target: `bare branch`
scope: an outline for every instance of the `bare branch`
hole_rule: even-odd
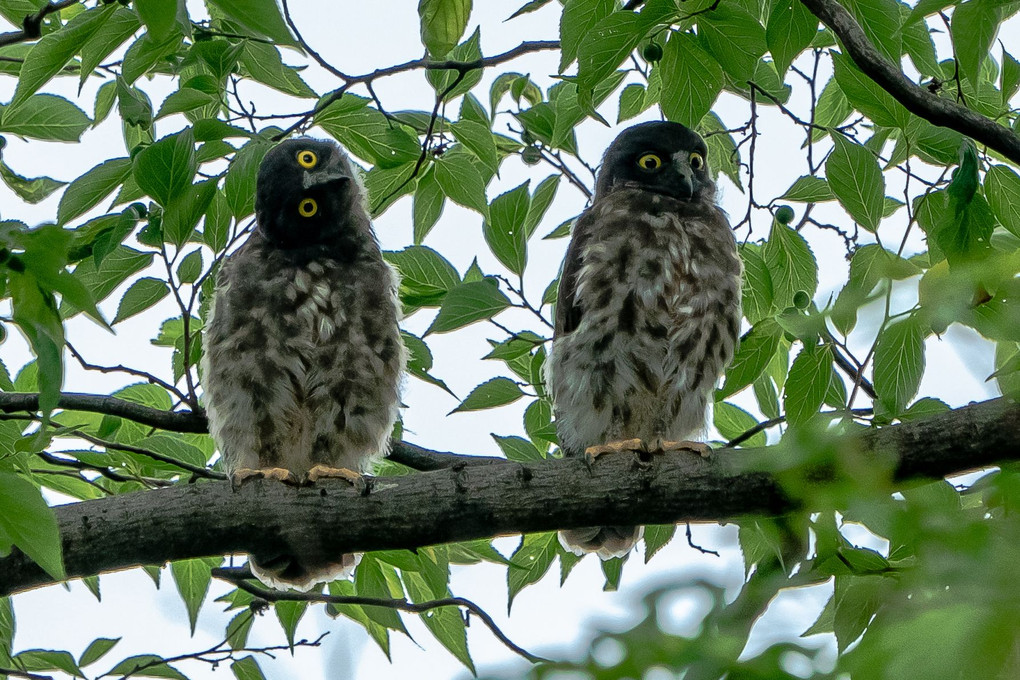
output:
[[[125,418],[141,424],[165,430],[186,433],[207,433],[207,426],[205,415],[197,411],[167,411],[146,406],[110,396],[79,393],[61,393],[57,408],[98,413]],[[0,396],[0,411],[5,413],[20,412],[35,412],[39,410],[39,394],[33,393],[2,392]]]
[[[0,34],[0,47],[37,39],[41,37],[41,23],[48,15],[66,8],[79,4],[79,0],[63,0],[57,3],[51,2],[34,14],[26,15],[22,23],[23,30],[15,32]]]
[[[875,48],[851,14],[835,0],[800,0],[807,8],[838,36],[848,54],[860,69],[912,113],[934,124],[955,130],[997,151],[1016,163],[1020,163],[1020,138],[1008,128],[953,101],[941,98],[909,80],[897,66],[893,64]]]
[[[480,619],[501,642],[514,652],[534,664],[548,660],[530,653],[512,642],[501,630],[489,614],[471,600],[459,597],[450,597],[416,603],[403,599],[385,599],[357,596],[337,596],[311,592],[303,593],[291,591],[285,592],[266,589],[246,581],[251,575],[247,568],[213,568],[212,576],[226,580],[242,590],[269,602],[289,601],[317,602],[344,605],[376,606],[414,613],[420,613],[438,608],[452,606],[465,609]]]
[[[139,565],[242,552],[265,558],[292,553],[295,545],[312,558],[359,551],[402,549],[511,534],[590,526],[612,514],[620,524],[658,524],[689,521],[724,521],[749,514],[778,515],[796,507],[772,474],[761,470],[764,449],[721,449],[709,460],[687,455],[643,457],[625,453],[603,457],[588,467],[582,458],[458,465],[426,473],[373,479],[361,493],[342,480],[319,482],[313,487],[297,488],[257,479],[233,492],[227,482],[204,482],[112,496],[53,508],[61,531],[66,574],[73,578]],[[998,398],[925,419],[858,433],[844,439],[839,449],[876,460],[895,461],[894,480],[937,478],[1020,458],[1020,406]],[[0,561],[0,596],[52,582],[52,578],[17,549]],[[832,469],[804,471],[820,482],[833,476]]]

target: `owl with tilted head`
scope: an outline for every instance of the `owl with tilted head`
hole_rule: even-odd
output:
[[[397,413],[405,350],[398,330],[397,276],[384,260],[367,212],[358,171],[338,144],[307,138],[285,140],[266,154],[257,176],[255,204],[256,228],[245,244],[224,262],[218,276],[211,318],[205,329],[203,385],[211,432],[234,488],[253,478],[275,479],[288,484],[306,484],[330,476],[356,483],[374,458],[385,454]],[[285,554],[253,556],[249,562],[254,575],[269,586],[304,589],[349,574],[357,562],[356,554],[332,555],[321,549],[321,540],[305,527],[282,527],[288,548]]]
[[[699,135],[677,122],[649,122],[625,129],[609,146],[599,170],[593,202],[576,220],[561,272],[549,373],[558,438],[565,455],[595,457],[622,451],[669,452],[685,450],[708,455],[708,446],[692,439],[704,433],[713,388],[732,357],[738,337],[741,314],[741,265],[730,223],[716,203],[716,187],[708,168],[707,145]],[[594,551],[604,560],[626,555],[641,536],[641,527],[615,525],[609,515],[602,526],[560,531],[561,544],[576,555]]]

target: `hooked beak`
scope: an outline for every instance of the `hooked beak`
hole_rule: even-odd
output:
[[[688,200],[693,197],[694,189],[692,180],[694,172],[690,165],[689,153],[682,151],[673,155],[672,159],[672,163],[679,180],[676,186],[676,193],[677,197],[683,200]]]
[[[351,178],[339,157],[334,156],[324,165],[320,167],[305,171],[303,174],[302,183],[304,189],[321,186],[334,182],[345,181],[349,181],[353,178]]]

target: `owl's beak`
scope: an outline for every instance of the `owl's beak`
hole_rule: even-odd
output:
[[[694,193],[693,180],[694,172],[690,165],[689,153],[682,151],[673,155],[672,160],[672,164],[677,176],[676,191],[676,196],[682,200],[688,200],[692,198]]]
[[[352,179],[342,161],[338,156],[334,156],[325,164],[320,167],[310,170],[304,172],[302,180],[303,188],[307,190],[313,187],[319,187],[333,182],[348,181]]]

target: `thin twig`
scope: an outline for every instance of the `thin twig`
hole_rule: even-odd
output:
[[[41,37],[41,23],[48,15],[79,4],[79,0],[62,0],[56,3],[50,2],[34,14],[25,15],[22,23],[23,29],[19,31],[0,34],[0,47],[37,39]]]
[[[414,613],[420,613],[442,607],[453,606],[465,609],[480,619],[500,641],[512,651],[533,663],[543,662],[548,660],[531,653],[512,642],[500,629],[490,615],[472,601],[461,597],[448,597],[417,603],[398,598],[388,599],[357,596],[337,596],[311,592],[306,593],[273,591],[252,584],[245,580],[250,574],[246,568],[221,568],[212,568],[212,576],[229,582],[245,592],[270,602],[283,601],[316,602],[344,605],[374,606]]]
[[[124,373],[145,379],[151,384],[157,385],[176,395],[180,399],[186,401],[186,396],[176,387],[152,374],[122,365],[110,366],[103,366],[87,362],[69,341],[64,343],[72,355],[84,369],[96,371],[103,373]]]

